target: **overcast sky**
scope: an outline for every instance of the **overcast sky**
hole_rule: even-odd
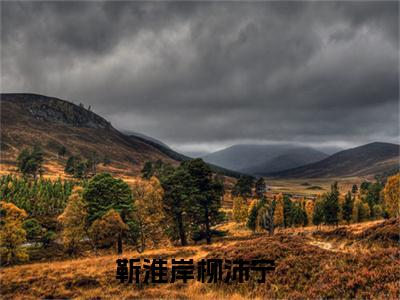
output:
[[[112,122],[115,128],[140,132],[156,138],[183,152],[210,151],[237,143],[262,143],[295,142],[312,145],[334,145],[345,147],[376,141],[399,142],[399,8],[397,2],[358,2],[255,2],[251,3],[229,2],[160,2],[144,3],[122,2],[25,2],[19,3],[1,2],[1,92],[33,92],[91,105],[93,110]]]

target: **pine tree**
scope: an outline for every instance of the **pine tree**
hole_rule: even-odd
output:
[[[251,206],[247,222],[247,224],[246,224],[249,229],[252,230],[253,234],[256,230],[257,224],[258,206],[256,202],[253,202]]]
[[[283,204],[283,209],[284,223],[284,227],[286,228],[291,226],[292,224],[292,202],[289,196],[288,195],[284,195]]]
[[[317,200],[314,206],[314,210],[313,214],[312,221],[314,225],[319,226],[324,220],[324,204],[323,199],[317,199]]]
[[[337,182],[334,182],[331,186],[331,191],[326,195],[324,203],[324,219],[326,224],[333,224],[338,225],[339,217],[339,193],[337,185]]]
[[[30,150],[26,148],[22,150],[18,156],[17,161],[17,166],[19,171],[25,176],[31,175],[36,180],[37,174],[41,175],[43,171],[42,169],[43,157],[43,153],[41,148],[37,144]]]
[[[358,188],[356,184],[353,184],[352,189],[352,193],[355,194],[358,192]]]
[[[75,169],[78,158],[74,156],[70,156],[67,160],[66,165],[64,171],[67,174],[73,175],[75,173]]]
[[[182,246],[187,245],[187,240],[188,232],[191,227],[192,221],[190,217],[191,199],[191,175],[181,166],[172,172],[169,172],[161,176],[161,183],[164,190],[164,195],[163,199],[164,207],[164,212],[167,218],[167,232],[173,240],[178,239],[180,240]]]
[[[255,186],[255,191],[258,198],[261,198],[263,196],[266,191],[266,184],[263,177],[261,177],[256,181]]]
[[[241,196],[245,198],[253,196],[252,195],[252,189],[254,185],[254,177],[246,175],[242,175],[237,181],[232,190],[232,195],[235,196]]]
[[[142,178],[146,179],[150,179],[153,175],[154,173],[153,169],[153,165],[152,162],[148,161],[146,161],[141,171],[142,175]]]
[[[342,215],[344,220],[349,224],[351,219],[352,219],[353,209],[353,205],[354,205],[350,191],[346,194],[346,195],[345,199],[343,203],[342,210]]]
[[[111,209],[112,209],[119,213],[124,223],[127,221],[127,216],[133,211],[133,206],[132,193],[129,186],[123,180],[114,178],[110,174],[102,173],[94,176],[88,183],[84,190],[83,197],[87,204],[88,214],[88,220],[89,224],[101,217]],[[118,253],[122,253],[122,235],[118,235]]]
[[[191,205],[190,209],[192,218],[195,224],[205,234],[207,243],[211,244],[211,226],[215,225],[221,221],[223,215],[220,213],[221,203],[221,199],[224,191],[222,182],[215,178],[210,167],[201,159],[195,159],[183,162],[182,165],[188,172],[191,177],[192,184],[190,190],[191,190],[190,199]]]
[[[58,151],[58,156],[62,157],[66,154],[67,150],[65,146],[61,146]]]
[[[22,226],[23,228],[26,232],[26,236],[28,241],[38,241],[41,236],[43,232],[43,228],[35,218],[31,218],[24,221]]]

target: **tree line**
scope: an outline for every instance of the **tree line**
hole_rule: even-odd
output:
[[[86,181],[72,183],[59,180],[53,182],[47,179],[10,176],[2,176],[1,192],[2,198],[0,212],[3,216],[0,239],[9,243],[2,243],[1,254],[7,263],[12,263],[27,256],[22,254],[26,249],[20,246],[26,241],[40,243],[45,247],[46,243],[45,234],[49,238],[46,229],[42,226],[40,217],[43,213],[51,216],[55,215],[62,229],[60,234],[66,253],[74,255],[80,251],[83,241],[88,241],[95,251],[101,248],[115,247],[118,253],[122,253],[124,243],[134,245],[140,253],[147,247],[152,247],[168,240],[172,243],[186,245],[190,242],[204,239],[209,243],[217,232],[211,228],[225,217],[220,211],[221,201],[224,190],[221,178],[213,174],[209,166],[200,159],[183,162],[177,167],[156,162],[152,168],[151,175],[144,173],[142,178],[136,178],[131,186],[107,173],[97,174]],[[11,215],[21,211],[17,220]]]
[[[263,178],[256,180],[249,176],[242,176],[232,189],[233,209],[233,219],[239,223],[246,223],[247,227],[253,231],[260,230],[266,230],[272,234],[276,228],[285,228],[295,226],[305,226],[313,224],[318,226],[324,224],[337,226],[342,223],[347,224],[392,217],[398,215],[399,174],[389,177],[387,181],[363,182],[359,187],[355,185],[344,195],[340,193],[337,182],[333,183],[329,192],[319,195],[316,200],[302,199],[292,200],[289,194],[280,194],[267,198],[265,195],[266,185]]]

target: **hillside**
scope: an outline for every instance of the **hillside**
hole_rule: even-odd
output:
[[[296,168],[270,174],[269,175],[273,177],[286,178],[305,178],[328,177],[353,176],[362,176],[373,175],[386,172],[386,171],[395,169],[399,167],[399,154],[400,146],[395,144],[377,142],[372,143],[339,152],[321,161]]]
[[[136,174],[141,168],[144,162],[149,160],[154,161],[159,159],[167,163],[176,164],[183,157],[169,149],[165,152],[161,146],[156,146],[152,143],[140,137],[129,137],[116,130],[108,121],[91,111],[81,106],[60,99],[34,94],[1,94],[1,156],[0,161],[3,170],[15,168],[15,160],[21,148],[39,143],[44,150],[46,159],[45,170],[47,174],[55,174],[62,173],[66,158],[70,155],[79,155],[87,158],[94,150],[100,157],[100,162],[106,156],[112,161],[108,166],[99,165],[100,169],[116,174],[123,175]],[[57,152],[63,146],[67,148],[67,154],[61,158],[57,157]]]
[[[205,161],[219,166],[249,174],[260,175],[296,167],[318,161],[327,157],[328,155],[312,148],[288,144],[280,145],[244,145],[235,145],[230,147],[207,155],[203,157]]]

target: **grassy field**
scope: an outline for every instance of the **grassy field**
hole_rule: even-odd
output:
[[[389,221],[375,221],[336,228],[328,227],[317,228],[311,227],[280,230],[272,238],[266,234],[252,234],[242,226],[231,222],[221,225],[219,229],[228,230],[228,235],[217,240],[211,245],[202,244],[183,247],[169,247],[147,250],[139,255],[143,258],[193,258],[195,262],[201,258],[211,258],[276,259],[276,269],[268,275],[266,283],[260,285],[253,280],[244,283],[216,284],[199,283],[195,280],[186,283],[151,284],[139,287],[133,284],[121,284],[115,277],[117,256],[108,254],[81,258],[14,266],[1,269],[0,291],[3,299],[60,298],[105,299],[113,297],[124,298],[154,298],[207,299],[278,298],[379,298],[394,299],[399,297],[400,264],[398,220],[393,219]],[[126,251],[122,257],[133,258],[140,256],[134,251]]]
[[[341,178],[323,178],[289,179],[266,179],[266,183],[271,190],[271,192],[284,193],[288,193],[310,195],[316,195],[324,193],[330,190],[330,186],[334,181],[338,182],[339,189],[344,193],[351,189],[354,184],[360,185],[364,181],[373,181],[373,178],[353,177],[343,177]]]

